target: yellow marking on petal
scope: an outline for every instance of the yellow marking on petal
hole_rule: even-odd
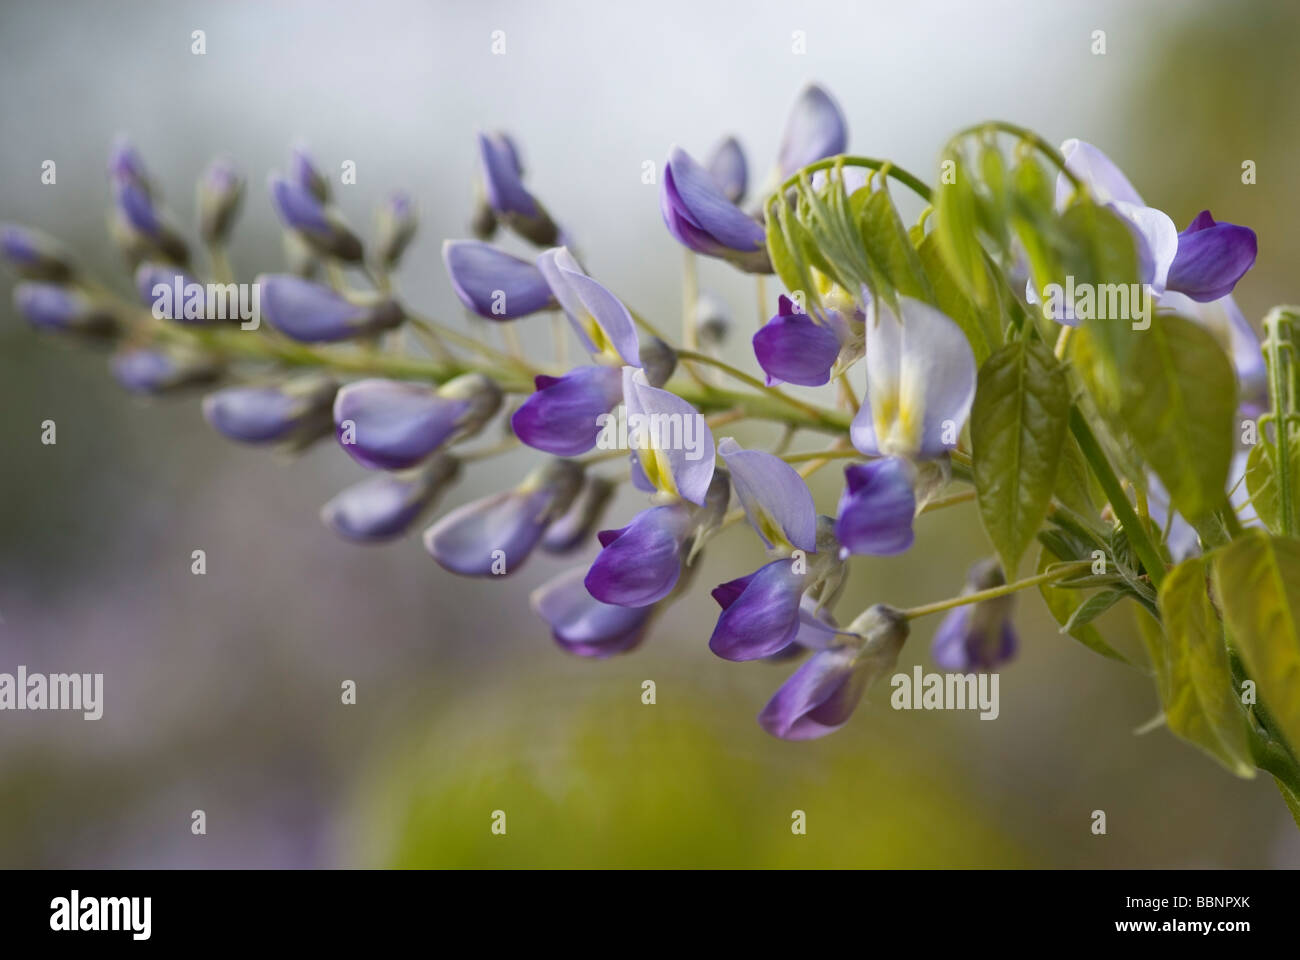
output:
[[[783,529],[766,509],[757,505],[755,509],[756,515],[753,519],[763,537],[774,547],[780,547],[791,546],[785,536]]]

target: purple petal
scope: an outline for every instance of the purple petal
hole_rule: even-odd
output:
[[[206,325],[210,319],[207,315],[206,288],[177,267],[144,261],[137,269],[135,276],[136,288],[142,302],[153,311],[155,316],[191,325]],[[203,303],[198,317],[193,316],[185,309],[192,292]]]
[[[720,255],[724,248],[744,253],[750,253],[764,248],[766,241],[765,231],[760,224],[727,199],[709,172],[678,147],[673,147],[665,169],[661,193],[661,211],[670,233],[687,247],[709,255]]]
[[[638,460],[641,469],[657,488],[699,505],[704,503],[715,469],[714,440],[705,419],[689,402],[666,390],[649,386],[642,371],[632,367],[623,367],[624,400],[627,410],[630,443],[635,435],[647,445],[641,447]]]
[[[867,455],[933,459],[947,452],[951,445],[944,438],[954,439],[969,414],[975,391],[976,367],[971,345],[959,327],[939,310],[912,298],[899,296],[902,322],[889,307],[874,300],[869,304],[866,325],[867,390],[850,430],[853,446]]]
[[[19,283],[14,289],[14,300],[16,308],[35,328],[48,330],[63,331],[71,329],[77,325],[79,320],[90,311],[91,305],[85,297],[64,287],[52,284],[30,283]]]
[[[973,605],[957,608],[948,614],[940,625],[932,642],[932,657],[937,666],[949,671],[966,673],[991,670],[1014,658],[1018,645],[1015,631],[1010,621],[1004,618],[981,617]]]
[[[1167,286],[1199,302],[1210,302],[1228,295],[1242,277],[1254,264],[1257,253],[1256,234],[1247,227],[1215,221],[1206,209],[1178,237],[1177,253],[1169,272]]]
[[[566,247],[556,247],[546,251],[537,258],[537,265],[584,347],[593,357],[618,360],[636,366],[640,366],[639,343],[634,321],[626,307],[609,291],[586,275]]]
[[[847,125],[841,110],[827,92],[813,83],[803,91],[794,105],[788,118],[781,145],[778,162],[781,179],[786,179],[798,170],[819,160],[843,153],[847,145]]]
[[[556,303],[546,279],[534,264],[511,255],[489,244],[476,241],[446,241],[443,247],[444,264],[456,294],[468,309],[490,320],[510,320],[555,307]]]
[[[719,617],[710,639],[710,649],[721,658],[734,661],[744,661],[764,658],[778,652],[795,639],[800,627],[800,598],[809,581],[808,573],[794,573],[792,560],[780,559],[763,566],[750,577],[738,596],[727,605]],[[734,590],[734,582],[723,586],[725,600]]]
[[[304,187],[278,176],[271,176],[270,183],[272,201],[282,222],[289,227],[320,238],[328,238],[333,232],[333,227],[320,200]]]
[[[267,320],[283,333],[300,342],[334,342],[393,327],[399,324],[403,318],[400,308],[392,301],[383,301],[373,306],[358,305],[350,302],[327,287],[293,275],[277,274],[257,277],[262,309]]]
[[[790,465],[774,455],[759,450],[745,450],[731,437],[720,440],[718,450],[729,470],[734,488],[750,522],[769,548],[782,545],[781,540],[807,552],[816,552],[816,511],[813,498],[802,476]]]
[[[122,179],[114,183],[114,198],[118,209],[125,221],[137,232],[149,238],[158,238],[162,232],[162,224],[148,190],[141,182],[131,179]]]
[[[755,333],[752,339],[755,356],[760,366],[768,376],[769,385],[786,382],[804,386],[820,386],[829,382],[832,369],[841,348],[840,340],[828,326],[818,323],[806,314],[794,312],[789,300],[782,295],[780,299],[781,311]]]
[[[746,191],[748,182],[748,170],[745,155],[738,141],[733,137],[728,137],[717,145],[707,161],[706,165],[725,198],[733,204],[740,204]]]
[[[1101,150],[1089,143],[1076,139],[1069,139],[1062,144],[1061,151],[1066,160],[1066,165],[1088,188],[1094,198],[1102,204],[1117,202],[1140,207],[1144,206],[1143,200],[1122,172]],[[1063,211],[1073,191],[1068,177],[1063,173],[1058,176],[1056,191],[1056,206]]]
[[[250,443],[265,443],[281,440],[294,430],[304,409],[303,399],[291,396],[273,386],[242,386],[227,388],[204,398],[202,406],[204,416],[213,427],[230,439]]]
[[[400,477],[388,474],[373,475],[341,491],[322,508],[321,517],[326,526],[348,540],[366,543],[386,541],[402,536],[432,501],[443,486],[426,470],[413,477]]]
[[[531,602],[533,609],[551,625],[553,638],[566,651],[582,657],[602,658],[631,650],[640,643],[652,612],[653,606],[631,607],[603,603],[591,596],[584,583],[585,569],[580,567],[562,574],[533,592]]]
[[[835,731],[847,721],[861,699],[868,677],[867,671],[855,668],[856,649],[848,646],[838,646],[817,652],[788,679],[759,714],[759,724],[771,735],[788,740],[805,740],[820,737]]]
[[[894,555],[906,551],[913,542],[913,522],[916,508],[913,484],[913,468],[903,458],[887,457],[870,463],[849,465],[845,470],[846,485],[838,506],[835,533],[844,550],[851,554]]]
[[[537,544],[548,521],[554,494],[544,488],[526,492],[508,491],[466,504],[446,514],[424,532],[425,548],[441,566],[455,573],[467,576],[507,575],[514,572],[527,558]]]
[[[647,606],[665,597],[676,585],[681,569],[681,548],[690,530],[690,512],[683,504],[651,507],[641,513],[627,526],[610,538],[607,531],[600,536],[603,547],[586,576],[585,583],[592,596],[606,603],[635,607]]]
[[[568,457],[580,455],[594,446],[601,431],[600,418],[617,404],[622,395],[622,372],[616,368],[601,366],[577,367],[561,378],[542,376],[536,378],[536,392],[529,396],[512,416],[511,425],[516,436],[527,445],[555,455]]]
[[[523,185],[517,153],[512,142],[502,135],[478,133],[480,169],[489,203],[497,213],[516,213],[525,217],[536,217],[539,212],[536,201]]]
[[[455,433],[470,401],[445,398],[423,385],[380,379],[368,379],[346,385],[339,391],[334,403],[334,420],[341,445],[355,460],[367,467],[392,470],[413,466],[432,453]]]

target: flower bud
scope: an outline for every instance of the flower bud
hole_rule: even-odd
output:
[[[725,304],[715,297],[707,293],[701,295],[697,300],[694,312],[694,318],[697,340],[705,349],[717,349],[724,344],[731,325],[730,315]]]
[[[339,385],[331,376],[311,374],[276,384],[232,386],[209,395],[202,400],[203,415],[212,426],[229,439],[250,444],[288,443],[297,450],[332,432],[332,404]]]
[[[427,550],[441,566],[453,572],[468,576],[504,576],[515,572],[531,554],[548,525],[568,510],[581,485],[583,474],[582,466],[567,460],[552,460],[534,469],[516,489],[465,504],[443,516],[425,531],[424,543]]]
[[[291,275],[260,275],[256,281],[259,286],[262,311],[268,321],[280,331],[300,342],[334,342],[376,333],[396,327],[404,320],[404,313],[396,301],[380,298],[367,303],[358,303],[345,298],[328,287]]]
[[[75,270],[70,255],[58,241],[37,230],[14,224],[0,224],[0,255],[25,279],[57,283],[65,283],[73,277]]]
[[[373,475],[339,493],[322,508],[321,517],[326,526],[345,538],[356,542],[375,543],[394,539],[403,535],[454,481],[460,472],[460,462],[450,455],[438,454],[414,474],[404,475],[382,474]]]
[[[29,282],[17,284],[13,292],[15,307],[34,327],[44,330],[82,334],[94,337],[110,336],[118,330],[118,322],[114,315],[95,301],[78,291],[53,284]]]
[[[584,484],[580,493],[569,510],[548,527],[541,544],[543,550],[557,555],[571,552],[586,544],[591,538],[596,527],[600,522],[616,489],[615,485],[603,477],[589,476]]]
[[[392,193],[380,209],[377,217],[376,244],[376,255],[378,262],[388,269],[394,268],[414,236],[417,228],[417,215],[412,197],[403,192]]]
[[[575,655],[600,659],[631,650],[641,642],[655,606],[627,607],[603,603],[590,595],[584,583],[585,568],[578,567],[554,578],[533,592],[530,598],[531,607],[551,626],[553,638],[562,649]]]
[[[658,337],[650,337],[639,346],[639,358],[648,384],[652,387],[662,387],[672,376],[677,366],[677,355],[675,350]]]
[[[550,247],[561,242],[561,232],[544,208],[524,186],[517,149],[509,137],[503,134],[487,134],[480,133],[478,137],[480,173],[487,201],[497,220],[537,246]]]
[[[300,146],[293,149],[291,153],[290,174],[292,182],[313,196],[321,205],[330,203],[331,193],[328,179],[320,172],[307,150]]]
[[[491,245],[476,241],[449,241],[443,244],[443,260],[455,293],[468,309],[489,320],[502,321],[520,318],[542,310],[555,308],[557,304],[546,278],[536,265],[507,253]]]
[[[276,175],[271,175],[270,186],[273,203],[284,225],[296,231],[318,253],[351,263],[361,262],[363,256],[362,243],[346,224],[338,211],[325,205],[315,193],[297,183]]]
[[[164,348],[144,347],[129,347],[115,353],[109,361],[112,371],[119,384],[132,392],[145,394],[160,393],[212,381],[220,374],[220,366],[211,357],[186,348],[177,346]]]
[[[1018,638],[1010,617],[1014,607],[1014,596],[1008,595],[958,607],[949,612],[935,633],[931,650],[935,663],[946,670],[966,673],[994,669],[1014,658],[1018,647]],[[1004,585],[1007,580],[997,559],[988,558],[970,568],[964,593],[969,594]]]
[[[204,173],[197,186],[197,197],[199,229],[204,242],[210,245],[220,245],[227,239],[245,191],[246,183],[244,178],[231,161],[223,158],[214,161]]]
[[[472,435],[497,411],[503,395],[495,383],[480,374],[472,373],[452,380],[436,391],[424,385],[381,379],[368,379],[348,384],[338,392],[334,406],[334,420],[340,445],[358,462],[370,468],[393,470],[414,466],[446,443]]]

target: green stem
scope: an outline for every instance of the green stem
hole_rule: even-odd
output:
[[[803,168],[782,183],[774,193],[775,197],[780,197],[799,183],[801,177],[808,176],[816,172],[830,169],[838,165],[864,168],[879,171],[905,185],[928,203],[932,200],[932,189],[919,178],[894,164],[890,161],[854,155],[841,155],[821,160]]]
[[[983,133],[993,130],[1010,135],[1030,144],[1043,155],[1062,173],[1066,176],[1076,190],[1085,189],[1082,180],[1068,167],[1065,159],[1060,151],[1034,131],[1006,121],[988,121],[963,129],[951,138],[950,143],[967,136]]]
[[[1295,316],[1288,307],[1275,307],[1265,319],[1264,324],[1267,335],[1262,347],[1269,371],[1269,388],[1272,404],[1272,413],[1261,420],[1273,420],[1276,439],[1275,473],[1278,484],[1279,521],[1281,533],[1285,536],[1293,536],[1295,532],[1295,508],[1291,475],[1290,434],[1291,421],[1295,412],[1291,407],[1290,370],[1293,347],[1291,340],[1291,324]]]
[[[1138,518],[1110,464],[1086,420],[1077,407],[1072,407],[1070,415],[1070,427],[1082,451],[1103,489],[1130,543],[1143,565],[1153,584],[1158,588],[1163,580],[1165,571],[1164,564],[1159,551],[1150,539],[1148,532]]]
[[[945,600],[901,611],[903,617],[910,620],[936,613],[944,612],[962,606],[996,598],[1047,582],[1062,579],[1090,566],[1091,561],[1078,561],[1073,563],[1063,564],[1042,573],[1013,583],[965,594]]]
[[[769,387],[758,379],[712,356],[692,350],[683,349],[677,351],[678,358],[711,366],[720,370],[733,378],[780,400],[791,407],[811,416],[819,416],[824,412],[813,405],[806,403],[788,395],[774,387]]]

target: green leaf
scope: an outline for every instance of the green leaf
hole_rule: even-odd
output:
[[[1097,512],[1089,484],[1091,473],[1077,441],[1068,433],[1062,451],[1061,463],[1056,486],[1056,496],[1061,503],[1075,513],[1093,523],[1097,522]]]
[[[1039,590],[1049,611],[1057,622],[1063,626],[1067,624],[1074,613],[1085,602],[1079,591],[1057,588],[1049,584],[1039,584]],[[1066,630],[1068,634],[1093,651],[1105,657],[1122,663],[1131,664],[1130,660],[1107,643],[1092,623],[1085,623]],[[1045,546],[1039,556],[1036,572],[1043,573],[1052,565],[1059,562],[1061,558]]]
[[[1008,578],[1013,579],[1021,556],[1045,519],[1055,485],[1062,449],[1067,432],[1071,399],[1065,371],[1043,344],[1018,341],[1000,349],[981,366],[971,416],[972,468],[978,503],[986,531],[1002,559]]]
[[[1101,345],[1094,326],[1081,329],[1074,356],[1083,378],[1104,413],[1123,427],[1139,452],[1164,484],[1175,508],[1193,523],[1222,506],[1233,448],[1236,384],[1233,368],[1212,334],[1193,321],[1174,315],[1157,315],[1148,330],[1134,333],[1135,344],[1121,365],[1117,396],[1108,398],[1111,389],[1096,382],[1098,371],[1106,365],[1096,357]]]
[[[1278,502],[1279,485],[1276,473],[1276,445],[1261,436],[1248,455],[1245,473],[1245,483],[1253,506],[1260,520],[1274,533],[1280,532],[1280,516]],[[1300,443],[1290,447],[1292,464],[1291,481],[1293,492],[1293,502],[1300,502]]]
[[[1129,595],[1127,590],[1105,590],[1094,593],[1075,609],[1067,621],[1061,627],[1061,632],[1068,633],[1087,624]]]
[[[1208,562],[1203,558],[1192,558],[1170,570],[1161,587],[1158,600],[1164,632],[1150,635],[1149,643],[1164,643],[1163,655],[1153,659],[1167,724],[1171,731],[1206,751],[1239,777],[1253,777],[1255,772],[1248,740],[1247,716],[1234,688],[1222,626],[1207,591]]]
[[[993,288],[984,268],[984,253],[978,238],[978,217],[973,178],[961,156],[953,151],[944,156],[940,183],[935,193],[935,212],[933,216],[940,249],[957,282],[977,304],[986,309],[994,302]]]
[[[1229,634],[1259,692],[1261,699],[1281,736],[1294,752],[1300,751],[1300,571],[1300,540],[1271,536],[1255,528],[1212,554],[1215,593]]]
[[[969,297],[953,275],[939,247],[936,235],[932,232],[924,237],[918,248],[918,254],[933,291],[935,304],[962,329],[971,345],[978,365],[982,364],[1001,341],[1001,334],[997,327],[996,317],[987,311],[982,311]],[[985,317],[990,317],[992,322],[986,322]]]
[[[920,258],[886,188],[872,191],[863,189],[856,192],[852,198],[862,239],[873,262],[880,268],[886,279],[898,293],[932,303],[936,301]]]
[[[1280,780],[1275,779],[1275,782],[1297,826],[1300,827],[1300,795],[1290,789]]]

